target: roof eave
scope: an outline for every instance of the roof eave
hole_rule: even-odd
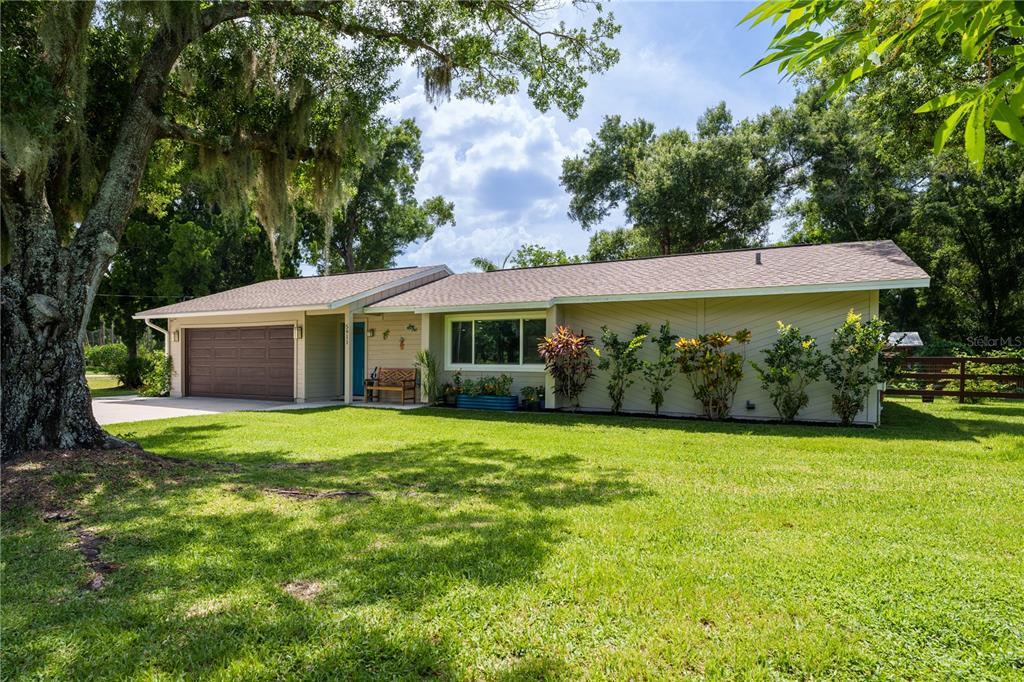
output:
[[[208,311],[173,312],[164,312],[158,313],[146,311],[133,315],[133,319],[141,320],[219,316],[228,315],[265,314],[308,311],[313,310],[327,310],[327,304],[314,304],[316,305],[238,309],[228,309]]]
[[[446,276],[453,273],[445,264],[424,269],[406,276],[385,283],[351,296],[330,301],[325,304],[319,304],[292,306],[281,306],[261,308],[229,309],[223,309],[208,311],[154,312],[161,309],[154,309],[147,311],[142,311],[133,315],[133,319],[160,319],[225,315],[236,315],[291,312],[333,310],[353,304],[394,287],[412,283],[424,278],[444,272]]]

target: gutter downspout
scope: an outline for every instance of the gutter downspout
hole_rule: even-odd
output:
[[[163,334],[164,336],[164,349],[165,355],[170,356],[170,339],[168,330],[160,327],[152,323],[149,318],[144,318],[144,321],[147,326]]]

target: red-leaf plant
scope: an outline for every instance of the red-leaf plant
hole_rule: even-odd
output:
[[[589,379],[594,376],[592,357],[593,338],[582,333],[578,335],[565,326],[558,326],[555,332],[538,344],[538,351],[545,364],[545,369],[553,377],[556,394],[562,396],[571,402],[574,410],[579,407],[579,397]]]

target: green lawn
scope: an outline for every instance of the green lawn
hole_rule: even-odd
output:
[[[1024,404],[996,403],[977,406],[887,402],[884,428],[873,430],[447,410],[390,411],[349,408],[235,414],[145,422],[111,429],[137,439],[151,452],[190,460],[184,464],[117,454],[26,460],[7,470],[4,502],[2,665],[4,677],[282,679],[415,678],[498,679],[779,678],[1022,679],[1024,669]],[[45,509],[74,509],[84,527],[108,538],[99,558],[118,565],[98,591],[82,590],[91,573],[75,546],[74,523],[45,522],[24,496],[45,496]],[[366,491],[371,495],[295,500],[270,489]]]
[[[108,397],[130,395],[134,395],[136,391],[124,387],[120,385],[120,381],[114,375],[88,372],[86,374],[87,383],[92,397]]]

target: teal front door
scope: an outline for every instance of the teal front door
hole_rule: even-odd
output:
[[[353,322],[352,347],[353,377],[353,396],[364,396],[365,362],[365,322]]]

